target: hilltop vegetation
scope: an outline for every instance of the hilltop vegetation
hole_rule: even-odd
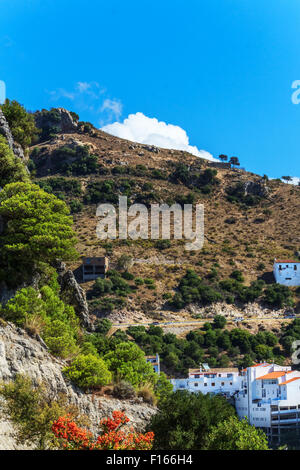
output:
[[[130,310],[142,311],[146,316],[155,317],[156,311],[177,313],[182,308],[186,313],[190,304],[207,305],[220,301],[242,306],[249,302],[258,301],[272,308],[299,307],[299,294],[297,290],[273,286],[272,264],[275,257],[298,257],[300,240],[298,235],[297,214],[300,208],[299,188],[233,168],[212,168],[208,162],[183,152],[158,149],[149,146],[130,143],[99,131],[91,126],[79,125],[78,116],[74,116],[72,131],[63,133],[59,124],[59,114],[53,109],[49,115],[43,111],[47,124],[41,131],[43,137],[38,145],[34,145],[30,151],[29,169],[36,183],[47,192],[52,193],[68,204],[74,216],[75,228],[78,235],[77,248],[81,256],[108,255],[113,269],[122,255],[127,254],[140,261],[130,270],[133,280],[127,293],[112,296],[110,292],[98,292],[90,282],[85,287],[92,307],[96,315],[121,310],[130,306]],[[200,252],[186,251],[183,240],[110,240],[101,243],[96,236],[96,205],[105,202],[118,205],[118,195],[127,196],[128,204],[143,203],[148,207],[154,203],[205,204],[205,246]],[[57,127],[52,129],[50,139],[47,126],[52,118],[57,120]],[[190,281],[192,271],[195,289],[183,286]],[[240,271],[243,280],[231,276],[236,271]],[[152,279],[152,289],[147,283],[147,279]],[[71,268],[75,269],[80,265],[72,263]],[[285,231],[281,228],[284,220]]]

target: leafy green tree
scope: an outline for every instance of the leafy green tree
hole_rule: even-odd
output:
[[[20,289],[16,294],[0,311],[2,317],[8,321],[12,321],[19,326],[25,327],[28,330],[33,330],[41,335],[52,354],[62,357],[67,357],[78,352],[77,342],[79,331],[79,321],[72,307],[65,304],[49,286],[45,286],[41,288],[40,292],[31,287]]]
[[[273,358],[272,348],[264,344],[257,344],[259,345],[255,346],[254,351],[258,360],[260,361],[263,360],[272,360]]]
[[[106,335],[111,328],[112,327],[112,323],[109,319],[105,318],[103,318],[96,323],[95,328],[96,333],[103,334],[101,335]]]
[[[212,428],[206,438],[204,448],[207,450],[269,450],[267,438],[263,431],[248,424],[247,420],[239,420],[237,417],[233,416],[222,422],[220,422]]]
[[[108,353],[104,356],[104,358],[110,370],[114,374],[116,379],[127,381],[136,387],[144,383],[151,383],[155,382],[155,374],[151,365],[152,364],[147,363],[143,352],[136,344],[129,342],[124,342],[117,345],[115,350]]]
[[[97,295],[103,295],[112,292],[113,288],[113,284],[111,280],[109,279],[96,278],[95,283],[93,288],[93,292]]]
[[[50,350],[55,356],[59,356],[65,358],[74,354],[78,352],[78,347],[76,343],[76,339],[74,337],[74,332],[71,327],[70,323],[65,322],[61,320],[56,319],[48,322],[43,331],[42,335],[44,340],[46,344]]]
[[[173,386],[167,378],[167,377],[162,371],[159,375],[154,387],[154,392],[157,398],[162,401],[163,400],[168,398],[172,392],[173,390]]]
[[[8,301],[4,308],[1,309],[1,315],[5,320],[10,321],[14,323],[19,326],[24,326],[25,322],[27,321],[29,316],[40,316],[43,321],[47,320],[44,307],[44,303],[35,289],[31,287],[20,289],[16,294],[15,297]]]
[[[264,293],[264,300],[272,306],[282,308],[286,306],[294,306],[293,294],[291,290],[286,286],[279,284],[270,284],[266,289]]]
[[[19,181],[25,182],[29,181],[29,176],[22,161],[14,155],[13,151],[11,150],[4,137],[0,134],[0,187],[3,187],[7,184]]]
[[[117,269],[127,271],[133,266],[133,259],[131,256],[124,254],[122,255],[121,255],[117,262]]]
[[[178,356],[175,352],[171,352],[165,356],[163,362],[166,367],[171,369],[175,370],[178,368],[179,364],[179,360]]]
[[[178,287],[178,291],[174,296],[172,303],[175,308],[181,308],[190,303],[195,302],[200,303],[204,305],[213,303],[222,300],[222,295],[212,287],[208,285],[204,284],[203,280],[192,270],[188,269],[185,275],[181,280]]]
[[[229,162],[234,166],[239,166],[240,164],[238,157],[233,156],[233,157],[230,158]]]
[[[233,280],[234,279],[239,282],[244,282],[244,278],[242,272],[238,270],[234,270],[231,274],[230,276]]]
[[[225,316],[221,315],[216,315],[213,322],[214,328],[223,329],[225,326],[227,322]]]
[[[235,415],[235,410],[222,396],[197,393],[190,393],[186,391],[176,391],[159,403],[159,412],[152,417],[147,429],[154,431],[155,436],[154,449],[173,450],[197,450],[202,449],[207,434],[211,426],[213,426]]]
[[[20,144],[24,149],[29,146],[36,141],[39,134],[39,130],[37,129],[33,115],[27,112],[24,107],[15,100],[11,101],[7,98],[5,102],[1,107],[7,121],[11,130],[14,140]]]
[[[32,270],[38,262],[51,263],[58,259],[74,259],[78,256],[74,247],[76,242],[72,226],[72,219],[69,215],[69,210],[64,202],[40,189],[39,186],[28,183],[17,182],[6,185],[0,194],[0,214],[4,221],[4,229],[1,236],[0,247],[0,257],[2,268],[2,277],[9,279],[8,271],[12,271],[13,275],[16,275],[16,265],[20,275]]]
[[[84,389],[92,388],[109,384],[112,380],[112,376],[105,362],[102,358],[95,356],[91,354],[85,355],[81,354],[76,357],[69,367],[64,368],[64,372],[69,379],[80,387]]]

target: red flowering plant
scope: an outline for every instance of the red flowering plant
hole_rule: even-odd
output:
[[[138,433],[131,427],[129,431],[121,429],[129,422],[129,418],[122,412],[118,411],[114,411],[111,418],[102,419],[100,424],[102,429],[101,433],[96,439],[90,431],[79,427],[71,419],[69,415],[60,417],[53,422],[52,429],[56,439],[56,443],[58,448],[66,450],[150,450],[153,444],[154,436],[154,432],[149,432],[145,434]]]

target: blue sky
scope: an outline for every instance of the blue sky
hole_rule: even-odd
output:
[[[240,157],[241,165],[251,171],[275,177],[285,175],[300,176],[300,106],[292,103],[292,83],[300,77],[300,0],[128,0],[87,0],[0,0],[0,79],[5,81],[9,98],[18,100],[30,110],[60,106],[76,111],[82,120],[87,120],[100,127],[139,113],[166,123],[176,125],[186,131],[190,145],[203,149],[215,156],[223,153]],[[145,119],[142,124],[149,129],[131,129],[133,135],[151,133],[153,121]],[[167,128],[169,140],[182,138],[176,134],[179,129]],[[137,127],[142,123],[136,118],[129,123]],[[121,132],[128,129],[126,120]],[[164,132],[161,125],[158,132]]]

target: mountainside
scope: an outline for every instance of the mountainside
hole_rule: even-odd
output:
[[[17,438],[25,434],[25,441],[44,449],[53,444],[52,422],[69,414],[79,425],[87,416],[90,422],[82,425],[97,433],[100,418],[111,415],[113,410],[126,413],[137,430],[154,423],[151,416],[173,399],[169,377],[186,377],[189,369],[207,363],[212,367],[244,367],[267,360],[290,365],[294,341],[300,338],[299,317],[293,321],[284,314],[299,310],[299,288],[290,288],[275,283],[272,272],[273,258],[299,258],[299,188],[247,172],[228,163],[210,162],[180,151],[168,150],[122,140],[95,129],[90,123],[80,122],[76,114],[60,108],[30,114],[16,102],[6,101],[0,118],[0,173],[2,189],[0,193],[0,311],[0,371],[1,391],[0,448],[21,448]],[[118,206],[119,196],[127,196],[129,205],[140,202],[148,211],[153,203],[205,205],[205,244],[199,251],[186,251],[185,239],[150,239],[100,240],[96,235],[97,218],[96,209],[101,202]],[[105,277],[83,283],[81,257],[106,256],[110,266]],[[148,356],[160,356],[160,374],[156,373]]]
[[[66,132],[62,131],[30,149],[30,169],[36,180],[43,188],[63,198],[69,203],[74,215],[75,228],[78,238],[77,248],[81,256],[109,256],[110,267],[115,267],[118,258],[125,254],[133,256],[134,264],[130,271],[134,277],[150,280],[148,284],[142,283],[128,294],[126,306],[119,303],[109,309],[97,306],[97,295],[92,291],[93,282],[83,284],[88,299],[95,298],[89,306],[97,315],[107,315],[112,310],[111,319],[175,318],[189,315],[188,311],[178,311],[170,306],[168,302],[174,294],[179,282],[188,269],[192,269],[210,284],[229,277],[233,271],[238,270],[243,274],[245,286],[258,279],[273,283],[272,269],[274,258],[295,258],[300,246],[300,235],[298,225],[298,217],[300,210],[300,188],[253,174],[237,168],[215,168],[213,163],[180,151],[161,149],[120,139],[80,123]],[[203,203],[205,210],[205,244],[203,249],[198,251],[185,251],[184,240],[173,240],[169,243],[152,240],[116,240],[100,241],[96,235],[96,209],[98,202],[118,203],[118,194],[128,196],[128,205],[138,201],[148,206],[152,203]],[[70,266],[80,278],[80,261]]]

